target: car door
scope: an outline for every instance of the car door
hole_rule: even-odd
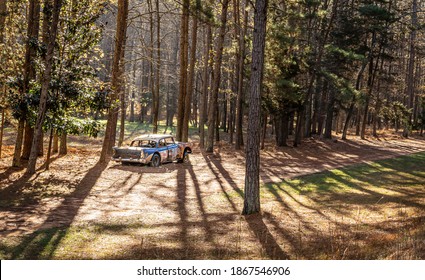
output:
[[[163,138],[158,141],[158,148],[157,150],[161,157],[161,162],[167,162],[168,160],[168,149],[164,138]]]
[[[176,160],[178,153],[178,146],[174,141],[173,137],[169,137],[165,138],[165,139],[168,151],[168,159],[169,161],[173,161]]]

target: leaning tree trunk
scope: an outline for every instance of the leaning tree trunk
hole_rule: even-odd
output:
[[[114,56],[112,71],[112,83],[111,106],[110,110],[109,110],[103,145],[99,162],[104,163],[112,156],[112,148],[115,143],[116,135],[116,129],[118,117],[119,107],[117,104],[119,100],[119,95],[120,85],[122,82],[121,72],[122,62],[122,51],[123,53],[126,39],[128,9],[128,0],[119,0],[118,3],[117,28],[116,33]]]
[[[62,0],[54,0],[53,9],[52,21],[49,27],[49,33],[47,49],[47,53],[45,59],[45,67],[42,80],[42,85],[39,105],[37,119],[35,124],[33,141],[29,160],[27,170],[27,174],[31,175],[35,173],[36,164],[37,158],[39,151],[39,145],[41,140],[42,132],[42,125],[45,117],[48,93],[50,86],[51,77],[53,65],[54,47],[55,47],[56,37],[58,29],[59,17],[62,4]]]
[[[50,165],[50,162],[52,147],[54,135],[54,131],[53,127],[50,131],[48,147],[46,161],[45,166],[45,170],[48,170]]]
[[[259,156],[261,124],[260,126],[261,112],[261,96],[264,61],[264,55],[266,31],[267,13],[267,0],[257,0],[255,6],[254,22],[253,43],[250,87],[249,105],[248,133],[246,149],[246,168],[245,179],[244,202],[244,206],[242,214],[246,215],[260,212],[259,174],[260,164],[260,154]]]

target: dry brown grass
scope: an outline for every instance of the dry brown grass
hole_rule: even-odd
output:
[[[0,257],[10,259],[230,259],[425,259],[425,242],[424,213],[425,203],[425,165],[424,142],[421,138],[404,140],[398,138],[382,140],[323,141],[312,139],[304,143],[302,149],[267,147],[262,153],[262,214],[245,217],[241,216],[244,176],[243,153],[235,152],[226,144],[219,145],[215,154],[205,154],[196,149],[189,165],[167,164],[155,169],[140,166],[102,165],[96,164],[100,145],[95,140],[86,145],[71,145],[69,155],[62,157],[54,156],[50,170],[44,172],[41,161],[37,174],[29,178],[22,176],[24,170],[7,167],[11,160],[12,146],[4,148],[5,158],[0,160]],[[378,158],[395,158],[381,161],[372,162]],[[340,168],[354,163],[361,164],[345,168]],[[397,157],[404,154],[413,154],[406,157]]]

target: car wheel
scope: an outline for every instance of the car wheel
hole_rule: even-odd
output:
[[[190,161],[190,157],[188,152],[186,150],[184,153],[183,159],[183,163],[189,163]]]
[[[183,155],[183,159],[178,160],[178,163],[189,163],[190,159],[189,156],[189,152],[188,154],[187,150],[185,150]]]
[[[150,166],[155,167],[159,167],[161,162],[160,156],[158,154],[154,154],[150,163]]]

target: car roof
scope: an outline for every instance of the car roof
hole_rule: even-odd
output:
[[[172,135],[164,134],[144,134],[139,136],[134,139],[133,140],[133,141],[144,140],[152,140],[157,141],[163,138],[172,137],[173,137]]]

